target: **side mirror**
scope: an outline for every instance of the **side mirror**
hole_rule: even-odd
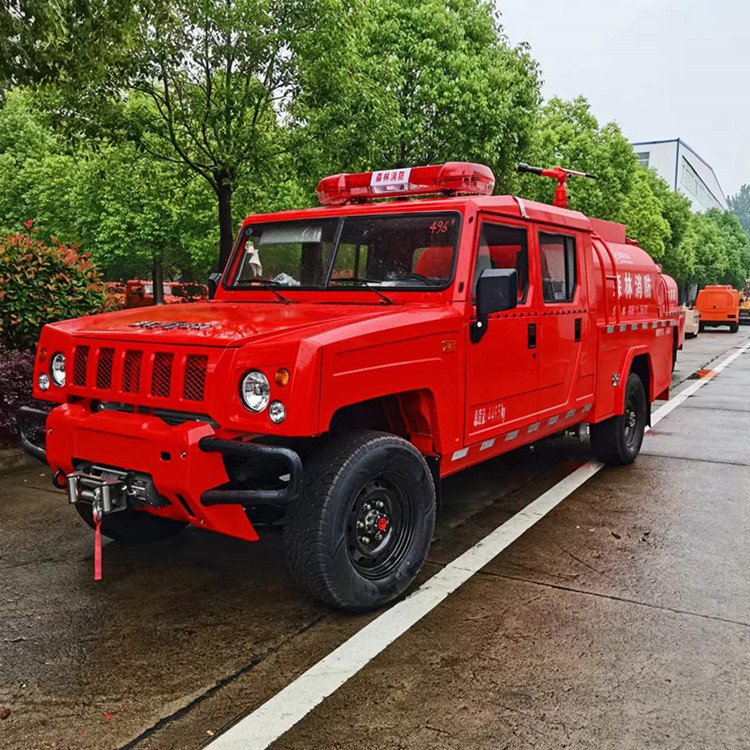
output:
[[[488,318],[491,313],[514,309],[517,305],[518,286],[517,273],[516,269],[485,269],[478,280],[476,291],[476,303],[477,321],[472,325],[471,340],[476,344],[483,336],[488,326]]]
[[[215,295],[222,278],[222,274],[218,272],[214,272],[209,275],[208,280],[207,286],[208,290],[208,298],[213,299]]]

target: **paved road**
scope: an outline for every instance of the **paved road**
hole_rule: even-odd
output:
[[[655,427],[634,467],[605,470],[583,486],[277,742],[274,748],[633,748],[750,748],[747,696],[750,692],[750,556],[746,542],[750,528],[746,486],[750,483],[747,390],[750,385],[750,354],[743,356]],[[284,573],[278,536],[253,546],[192,530],[173,540],[145,548],[105,547],[105,582],[91,581],[92,538],[40,468],[7,476],[0,489],[0,703],[12,712],[0,725],[0,748],[196,748],[269,698],[374,618],[337,615],[298,594]],[[588,459],[584,445],[559,439],[505,456],[447,480],[444,509],[424,580]],[[750,338],[745,328],[738,334],[707,333],[688,343],[674,374],[678,384]]]

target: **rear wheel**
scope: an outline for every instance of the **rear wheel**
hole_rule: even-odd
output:
[[[734,323],[730,324],[730,332],[733,333],[737,333],[739,329],[739,324],[737,323]]]
[[[126,545],[136,545],[147,544],[167,538],[181,531],[188,524],[155,516],[148,513],[130,509],[120,511],[106,515],[102,518],[101,531],[103,535],[119,543]],[[93,518],[92,505],[85,503],[76,503],[75,507],[82,519],[93,529],[95,525]]]
[[[699,323],[699,332],[704,332],[706,329],[706,327],[704,323]]]
[[[330,605],[353,611],[364,611],[384,605],[401,595],[414,580],[427,555],[435,523],[435,488],[429,468],[423,456],[408,442],[391,434],[369,431],[346,433],[331,440],[305,462],[304,494],[287,508],[284,532],[285,553],[290,570],[297,583],[315,597]]]
[[[640,451],[645,430],[648,413],[648,403],[642,380],[634,373],[630,373],[626,384],[624,413],[590,426],[590,433],[592,450],[598,459],[608,464],[625,465],[632,463]]]

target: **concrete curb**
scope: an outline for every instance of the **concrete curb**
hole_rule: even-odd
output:
[[[10,448],[8,449],[0,449],[0,474],[8,473],[30,467],[36,464],[42,465],[19,448]]]

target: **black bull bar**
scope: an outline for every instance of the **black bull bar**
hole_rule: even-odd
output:
[[[212,437],[204,437],[199,442],[199,448],[205,452],[215,452],[223,455],[246,460],[261,459],[280,461],[288,468],[289,480],[284,487],[276,489],[245,489],[226,487],[216,488],[203,492],[200,499],[203,506],[210,506],[227,504],[242,505],[285,505],[301,493],[303,468],[301,458],[297,452],[287,447],[243,442]],[[30,455],[42,462],[46,463],[46,449],[32,441],[28,436],[29,426],[35,424],[44,426],[48,415],[46,411],[30,407],[20,407],[17,417],[17,428],[19,440],[23,449]]]

